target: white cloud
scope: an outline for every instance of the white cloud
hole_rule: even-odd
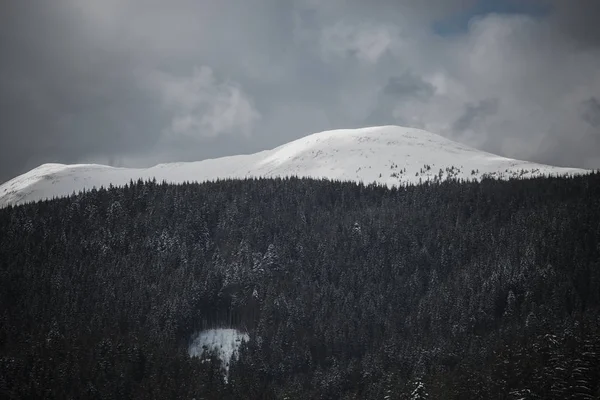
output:
[[[164,105],[173,114],[170,124],[165,130],[166,135],[182,135],[195,138],[210,138],[225,134],[233,135],[238,134],[249,136],[255,124],[260,118],[260,114],[255,108],[251,99],[245,94],[240,85],[232,81],[219,81],[210,67],[204,66],[194,69],[192,75],[187,77],[181,77],[159,72],[152,74],[152,85],[159,89]]]
[[[467,31],[448,36],[435,35],[431,24],[465,14],[475,0],[251,0],[174,0],[57,0],[36,2],[36,8],[14,1],[14,12],[0,14],[0,36],[6,39],[5,56],[0,67],[0,101],[10,105],[0,120],[2,131],[23,133],[0,137],[0,169],[6,178],[25,169],[24,160],[30,160],[29,168],[43,161],[38,154],[63,162],[85,161],[86,157],[115,155],[126,160],[180,161],[262,150],[322,129],[396,123],[417,126],[489,151],[516,158],[597,168],[600,149],[600,129],[594,99],[600,99],[600,31],[594,21],[597,0],[577,0],[577,7],[561,0],[553,0],[549,14],[534,16],[488,15],[472,20]],[[417,87],[406,81],[387,93],[385,88],[392,79],[409,75],[428,89],[408,96]],[[253,140],[230,140],[231,135],[251,135]]]
[[[549,21],[526,16],[491,15],[472,20],[467,32],[453,37],[409,36],[399,49],[394,42],[388,47],[394,59],[391,65],[373,65],[372,74],[384,77],[399,76],[406,70],[434,88],[433,95],[425,99],[414,97],[385,95],[385,81],[379,81],[381,89],[380,101],[389,111],[391,122],[423,128],[489,151],[512,157],[559,164],[594,166],[595,152],[598,147],[598,129],[585,122],[583,107],[600,94],[600,52],[595,49],[570,46],[553,33],[553,27]],[[574,154],[582,154],[576,163]]]

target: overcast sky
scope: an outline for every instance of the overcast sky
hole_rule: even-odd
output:
[[[0,11],[0,182],[46,162],[95,162],[121,166],[146,166],[169,161],[188,161],[264,150],[320,130],[392,124],[418,127],[497,154],[557,165],[600,168],[600,1],[592,0],[187,0],[1,0]]]

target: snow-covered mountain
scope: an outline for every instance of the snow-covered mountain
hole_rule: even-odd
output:
[[[194,162],[160,164],[146,169],[118,168],[93,164],[64,165],[60,164],[44,164],[7,182],[0,186],[0,207],[48,198],[63,196],[94,187],[121,186],[132,180],[147,179],[177,183],[188,181],[202,181],[226,178],[294,176],[381,183],[389,186],[431,180],[454,178],[477,179],[488,176],[504,179],[515,177],[533,177],[543,175],[578,174],[589,172],[581,169],[556,167],[511,159],[477,150],[423,130],[393,126],[385,126],[357,129],[343,129],[316,133],[272,149],[249,155],[240,155]]]

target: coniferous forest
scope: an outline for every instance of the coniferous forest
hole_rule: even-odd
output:
[[[78,195],[0,210],[0,398],[100,399],[600,399],[600,173],[587,176],[500,181],[429,183],[397,189],[320,180],[294,179],[226,180],[201,184],[168,185],[155,182],[133,182],[123,188],[94,189]],[[187,355],[193,333],[215,327],[235,328],[250,335],[231,364],[226,379],[216,355],[202,359]]]

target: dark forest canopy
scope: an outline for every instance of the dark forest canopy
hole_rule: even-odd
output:
[[[138,182],[123,188],[92,190],[76,196],[0,210],[0,398],[62,398],[125,399],[129,398],[280,399],[571,399],[600,397],[600,174],[585,176],[526,180],[434,183],[395,189],[346,183],[289,178],[174,185]],[[250,341],[243,346],[225,384],[218,360],[208,363],[188,357],[187,350],[192,333],[211,327],[233,327],[249,333]]]

